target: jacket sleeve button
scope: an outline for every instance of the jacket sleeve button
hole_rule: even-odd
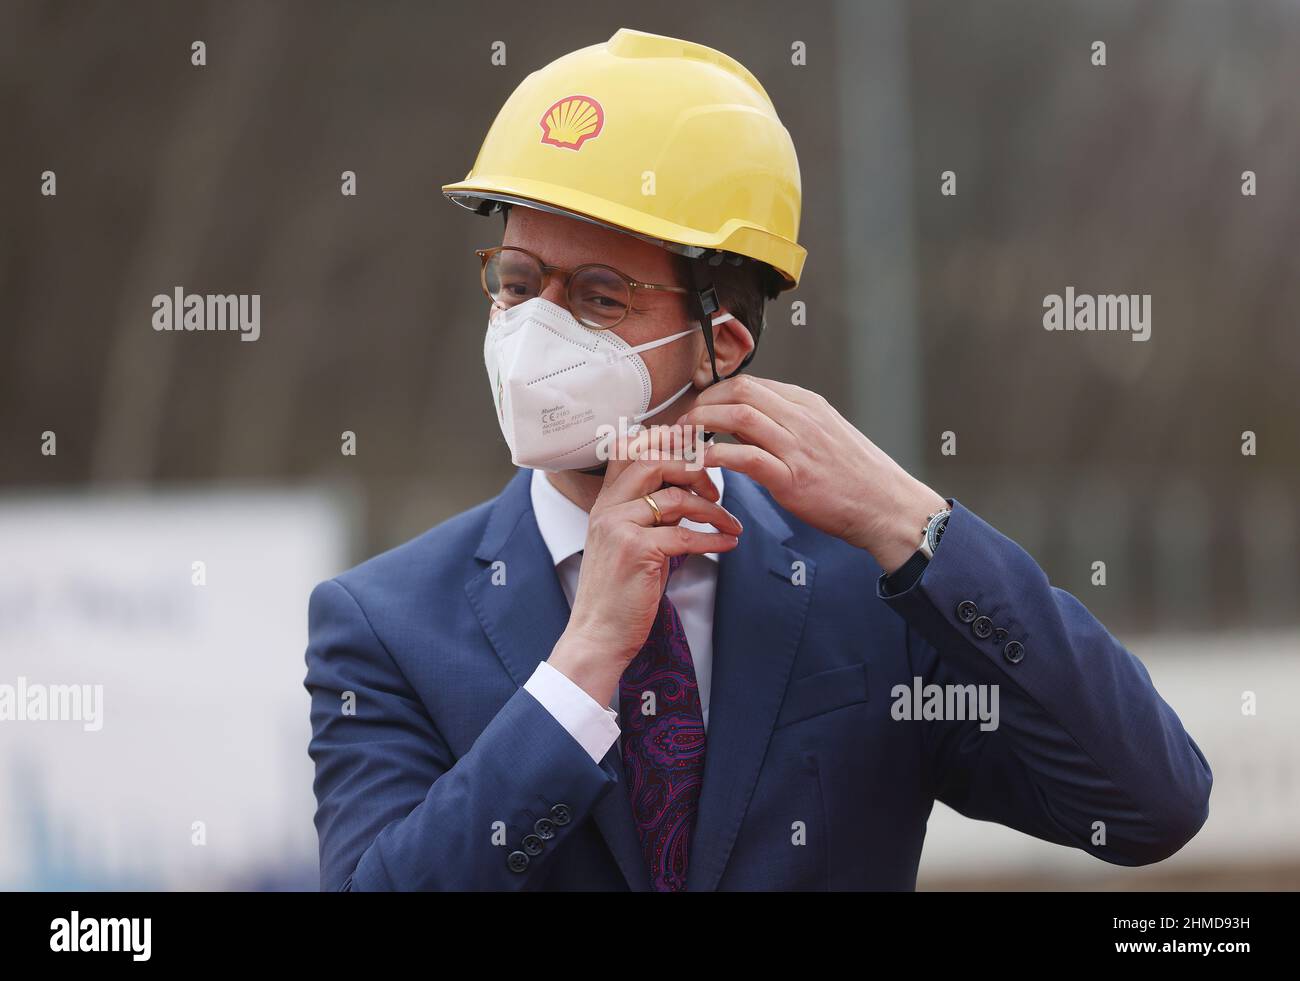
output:
[[[1013,664],[1020,663],[1023,659],[1025,651],[1023,646],[1019,641],[1012,640],[1007,643],[1003,649],[1004,658],[1009,662]]]
[[[996,644],[1001,645],[1005,643],[1009,632],[1004,628],[1000,627],[996,627],[993,631],[993,639]]]
[[[956,616],[960,622],[968,624],[975,620],[978,613],[978,608],[976,604],[969,600],[964,600],[957,605],[956,612]]]
[[[566,804],[560,803],[555,805],[551,809],[551,820],[558,826],[563,826],[569,824],[572,817],[570,807]]]
[[[530,859],[528,855],[521,851],[512,851],[507,858],[507,863],[509,870],[515,873],[522,873],[529,866]]]
[[[971,630],[975,637],[981,640],[987,639],[993,632],[992,620],[986,616],[980,616],[971,623]]]
[[[521,847],[526,854],[530,856],[535,856],[541,853],[543,846],[542,840],[535,834],[530,834],[523,837],[521,843]]]
[[[543,840],[549,840],[555,836],[555,823],[544,817],[535,822],[534,831],[537,836]]]

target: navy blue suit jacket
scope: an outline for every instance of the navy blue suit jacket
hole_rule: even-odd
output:
[[[1053,587],[1027,553],[956,501],[942,544],[919,580],[896,596],[880,595],[880,569],[868,554],[801,523],[745,475],[726,473],[724,504],[745,526],[738,548],[721,556],[714,620],[714,669],[702,796],[690,853],[689,890],[913,889],[929,813],[936,798],[974,819],[995,821],[1122,866],[1160,861],[1188,842],[1206,819],[1212,771],[1140,663],[1072,595]],[[526,469],[497,497],[315,588],[310,600],[307,660],[322,888],[330,890],[648,889],[648,880],[614,746],[599,766],[522,686],[567,624],[569,608],[533,515]],[[912,687],[921,684],[999,684],[1000,726],[985,732],[976,721],[896,720],[894,686]],[[543,817],[557,826],[525,866],[507,859]],[[992,624],[975,626],[968,602]]]

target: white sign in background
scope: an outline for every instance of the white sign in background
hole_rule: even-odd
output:
[[[203,889],[315,888],[318,880],[311,783],[309,699],[303,686],[308,597],[314,584],[342,570],[347,563],[348,513],[335,497],[312,491],[251,491],[0,498],[0,685],[102,685],[101,729],[91,732],[79,721],[0,721],[0,889],[182,888]],[[195,561],[205,564],[206,585],[193,585]],[[206,844],[195,844],[200,821]]]

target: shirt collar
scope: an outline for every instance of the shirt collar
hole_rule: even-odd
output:
[[[543,470],[533,470],[530,488],[532,505],[539,530],[556,566],[584,549],[588,522],[588,513],[564,496],[550,481]],[[722,468],[712,467],[705,470],[717,489],[721,501],[724,487]],[[711,525],[683,519],[682,526],[708,532],[717,530]],[[718,561],[718,553],[703,553],[714,562]]]

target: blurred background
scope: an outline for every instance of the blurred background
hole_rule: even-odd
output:
[[[754,371],[819,390],[900,462],[1022,544],[1138,655],[1208,757],[1216,776],[1208,826],[1175,857],[1152,868],[1122,869],[935,806],[919,888],[1162,889],[1300,888],[1300,508],[1300,248],[1300,5],[1284,0],[711,3],[660,0],[650,8],[593,3],[0,2],[0,680],[104,684],[106,724],[96,733],[67,722],[0,722],[0,888],[314,888],[317,880],[303,657],[310,586],[496,493],[512,473],[481,369],[485,311],[473,249],[499,243],[501,224],[447,204],[438,186],[465,176],[498,106],[527,73],[622,26],[701,41],[739,58],[765,85],[796,144],[803,169],[806,276],[772,304]],[[193,293],[261,293],[262,337],[154,332],[151,298],[179,286]],[[1043,298],[1071,287],[1082,293],[1151,294],[1152,337],[1044,331]],[[356,197],[339,194],[345,170],[357,173]],[[207,66],[191,65],[192,42],[206,43]],[[356,433],[357,455],[340,454],[342,432]],[[57,195],[41,194],[43,172],[56,173]],[[1256,174],[1257,195],[1242,195],[1243,171]],[[943,172],[954,172],[957,194],[940,194]],[[1243,432],[1255,433],[1257,454],[1242,455]],[[942,433],[956,434],[956,455],[941,452]]]

